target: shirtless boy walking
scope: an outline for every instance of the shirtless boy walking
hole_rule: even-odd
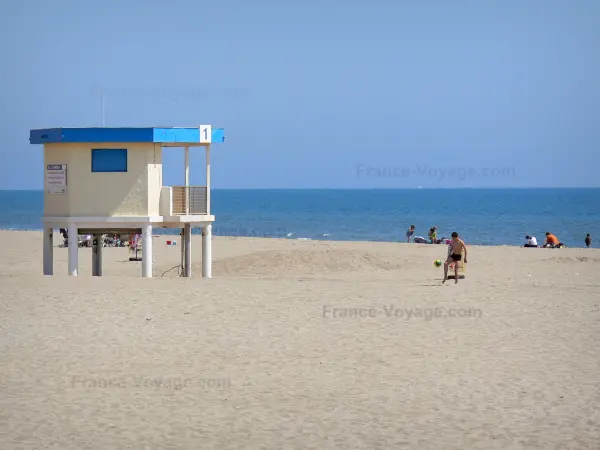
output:
[[[464,263],[467,263],[467,249],[465,244],[459,237],[458,232],[453,232],[451,236],[452,236],[452,241],[450,245],[451,248],[447,259],[444,264],[444,278],[442,282],[443,284],[447,280],[448,268],[450,263],[454,262],[455,278],[455,284],[457,284],[459,278],[458,269],[459,271],[458,264],[462,258],[462,252],[464,249],[465,260],[464,258]]]

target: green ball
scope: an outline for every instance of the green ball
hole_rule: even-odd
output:
[[[442,261],[438,259],[439,260],[435,260],[434,262],[434,266],[436,267],[440,267],[442,265]]]

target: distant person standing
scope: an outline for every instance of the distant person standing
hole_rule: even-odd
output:
[[[68,233],[67,229],[61,228],[60,227],[59,232],[63,237],[63,246],[66,247],[68,246]]]
[[[585,238],[585,243],[587,248],[590,248],[592,244],[592,240],[590,234],[588,233]]]
[[[407,243],[410,243],[413,236],[416,228],[414,224],[410,226],[406,233]]]

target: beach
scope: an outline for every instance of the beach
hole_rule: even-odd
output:
[[[433,260],[446,258],[446,245],[220,237],[213,239],[213,279],[201,279],[201,237],[193,236],[193,279],[178,278],[180,246],[167,247],[165,235],[154,239],[154,278],[141,279],[141,262],[129,262],[127,247],[103,249],[104,277],[91,277],[91,248],[79,249],[79,277],[67,277],[67,249],[57,247],[61,237],[55,232],[54,277],[42,276],[42,232],[0,231],[0,357],[0,449],[402,449],[598,449],[600,445],[600,249],[532,249],[504,246],[469,246],[466,279],[441,285],[443,269],[433,266]]]

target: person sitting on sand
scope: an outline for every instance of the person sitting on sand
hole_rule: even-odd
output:
[[[546,232],[546,237],[545,242],[543,247],[546,248],[559,248],[564,246],[565,245],[561,244],[557,237],[553,234],[549,232]]]
[[[524,247],[533,248],[537,248],[538,246],[537,240],[535,237],[527,235],[525,238],[526,240]]]
[[[592,244],[592,240],[590,235],[589,232],[586,236],[585,240],[585,244],[587,248],[590,248]]]
[[[407,243],[410,243],[413,235],[414,235],[415,229],[416,228],[414,224],[410,226],[409,230],[407,230],[406,235],[407,239]]]
[[[462,258],[462,253],[464,249],[464,263],[467,263],[467,249],[465,244],[459,237],[458,232],[453,232],[451,236],[452,236],[452,241],[451,241],[449,254],[444,264],[444,278],[442,283],[445,283],[447,279],[448,271],[449,264],[454,263],[455,277],[455,284],[459,283],[458,282],[459,276],[458,271],[459,269],[458,264]]]
[[[430,243],[435,244],[437,243],[437,227],[435,226],[431,228],[428,235]]]

